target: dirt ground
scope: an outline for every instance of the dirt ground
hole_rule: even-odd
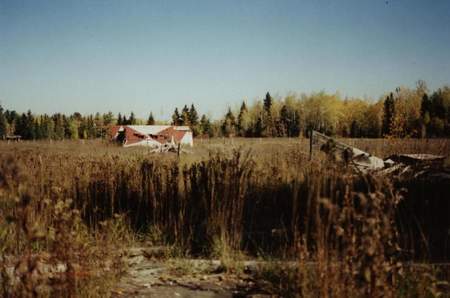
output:
[[[220,261],[216,260],[182,259],[164,259],[152,257],[153,253],[152,249],[138,247],[129,249],[125,258],[127,265],[127,269],[118,284],[112,291],[114,297],[202,297],[206,298],[213,297],[223,298],[230,297],[277,297],[264,290],[264,284],[255,280],[251,275],[251,270],[248,269],[238,273],[226,272],[222,266]]]

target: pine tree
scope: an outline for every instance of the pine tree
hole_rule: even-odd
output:
[[[121,113],[119,113],[118,116],[117,121],[117,125],[122,125],[123,123],[123,121]]]
[[[356,138],[360,137],[360,132],[359,134],[360,129],[358,125],[357,121],[353,120],[351,123],[350,130],[350,137],[352,138]]]
[[[257,120],[254,127],[253,136],[257,137],[261,137],[263,133],[263,124],[262,117],[259,116],[257,119]]]
[[[16,111],[12,110],[13,111],[6,110],[4,114],[5,114],[6,119],[9,124],[13,124],[19,117],[19,116]]]
[[[248,135],[249,125],[250,127],[250,121],[247,107],[245,103],[245,101],[243,101],[238,115],[237,126],[237,132],[239,136],[244,137]]]
[[[136,124],[136,120],[135,116],[133,112],[131,112],[130,117],[128,120],[128,124],[130,125],[134,125]]]
[[[177,125],[175,126],[181,125],[181,118],[179,113],[178,108],[175,108],[174,112],[172,116],[172,125]]]
[[[181,118],[181,125],[190,126],[190,116],[189,109],[186,104],[182,109]]]
[[[263,135],[266,136],[275,136],[276,132],[274,123],[271,108],[272,110],[273,100],[269,92],[267,92],[264,101],[264,114],[263,123],[262,123],[264,128],[263,131]]]
[[[229,108],[222,125],[222,131],[223,135],[229,137],[234,136],[235,132],[235,128],[236,124],[235,122],[235,118],[231,110],[231,108]]]
[[[288,108],[286,105],[283,105],[280,111],[280,129],[278,129],[278,135],[281,136],[288,135],[286,136],[291,137],[291,121]]]
[[[268,113],[272,112],[271,111],[271,109],[273,102],[272,98],[269,92],[267,92],[264,100],[264,110]]]
[[[7,120],[5,116],[4,111],[2,106],[0,106],[0,138],[4,138],[7,134]]]
[[[199,133],[200,128],[199,127],[199,117],[197,112],[193,104],[191,104],[191,105],[188,116],[189,116],[189,121],[190,127],[192,130],[194,136],[197,136]]]
[[[432,107],[432,103],[427,94],[425,92],[422,97],[421,106],[421,115],[423,118],[426,113],[430,113]]]
[[[155,125],[155,122],[152,112],[150,112],[147,122],[147,125]]]
[[[393,122],[395,114],[395,102],[394,100],[393,93],[389,93],[391,94],[385,99],[384,104],[383,129],[382,127],[383,133],[383,135],[390,135]]]
[[[16,123],[16,133],[20,135],[24,139],[35,139],[36,135],[35,136],[35,131],[34,118],[30,110],[26,113],[28,114],[23,113]]]
[[[202,115],[200,122],[200,130],[202,135],[206,135],[210,137],[212,136],[212,129],[210,121],[206,116],[207,115]]]
[[[23,112],[20,116],[15,119],[15,130],[14,134],[21,136],[24,139],[26,139],[27,132],[26,131],[26,116]]]
[[[197,112],[193,104],[192,103],[189,112],[189,121],[192,126],[194,126],[198,125],[199,117]]]
[[[36,139],[36,134],[34,122],[35,122],[33,114],[31,112],[29,109],[26,115],[26,128],[28,136],[26,137],[29,139]]]
[[[449,135],[450,134],[445,132],[447,126],[449,126],[450,110],[450,99],[447,104],[442,89],[439,89],[433,93],[430,98],[431,102],[430,109],[430,135],[437,136],[441,137],[445,135]]]

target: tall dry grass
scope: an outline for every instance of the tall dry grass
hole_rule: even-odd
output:
[[[2,159],[0,174],[1,203],[0,230],[3,271],[7,268],[5,259],[13,260],[18,281],[12,286],[24,293],[34,292],[41,282],[34,280],[33,273],[37,263],[64,264],[68,267],[60,284],[49,284],[50,289],[68,288],[75,292],[90,287],[89,283],[96,275],[89,271],[97,267],[114,267],[116,246],[152,231],[158,231],[159,241],[175,246],[185,255],[216,255],[240,252],[252,256],[274,257],[298,261],[293,280],[285,295],[346,297],[351,296],[396,296],[402,291],[423,290],[434,283],[430,280],[405,278],[404,256],[398,220],[398,206],[403,202],[396,182],[385,177],[357,174],[344,166],[331,163],[316,153],[314,161],[309,161],[306,142],[292,139],[283,142],[275,140],[245,142],[241,140],[217,140],[200,144],[193,155],[180,157],[152,155],[142,148],[130,151],[96,142],[92,144],[67,142],[53,143],[0,144]],[[402,148],[399,144],[390,146],[383,155],[388,155]],[[450,142],[443,142],[437,150],[446,150]],[[429,146],[426,142],[421,149],[414,143],[410,148],[425,150]],[[109,260],[101,266],[95,260]],[[378,147],[368,141],[366,146]],[[5,294],[12,288],[4,287]]]

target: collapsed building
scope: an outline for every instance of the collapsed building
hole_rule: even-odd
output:
[[[310,158],[312,158],[313,148],[319,146],[320,150],[326,153],[329,158],[335,161],[344,163],[358,173],[388,177],[397,189],[402,192],[403,198],[397,207],[396,218],[399,228],[399,239],[406,254],[417,259],[430,259],[436,261],[450,261],[450,165],[445,163],[447,156],[428,154],[413,154],[403,153],[392,155],[383,159],[315,131],[310,133]]]

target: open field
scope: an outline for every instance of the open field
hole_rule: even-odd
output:
[[[216,295],[225,297],[234,290],[245,275],[251,285],[238,291],[240,295],[255,293],[308,297],[326,296],[341,297],[370,296],[418,296],[449,295],[449,268],[444,266],[410,264],[445,263],[450,259],[449,221],[450,207],[448,200],[450,189],[438,181],[422,181],[365,173],[356,173],[345,165],[331,161],[320,150],[314,150],[313,159],[309,161],[309,141],[305,139],[197,139],[195,148],[188,148],[189,154],[150,154],[147,148],[121,148],[101,140],[83,141],[45,141],[10,143],[0,142],[0,242],[2,287],[0,293],[13,296],[40,295],[118,296],[133,294],[127,291],[128,284],[123,282],[126,271],[133,270],[128,253],[132,247],[163,247],[161,255],[149,257],[145,262],[171,264],[162,269],[168,277],[153,286],[171,292],[168,281],[192,275],[191,283],[200,283],[198,276],[224,274],[213,277],[228,285],[230,293],[222,289]],[[445,168],[449,166],[450,139],[420,139],[343,139],[342,141],[384,158],[397,153],[427,153],[447,156]],[[199,258],[218,260],[220,267],[209,271],[193,269],[189,262]],[[245,263],[250,261],[261,265],[251,271]],[[120,290],[110,287],[122,279]]]
[[[266,156],[281,155],[287,152],[296,151],[309,154],[309,140],[306,138],[216,138],[212,139],[196,139],[194,148],[187,148],[194,154],[184,155],[180,156],[182,161],[197,160],[208,157],[210,152],[219,151],[228,151],[239,148],[248,149],[252,149],[252,156]],[[122,156],[148,156],[149,149],[144,147],[139,147],[123,148],[106,140],[83,140],[73,141],[69,140],[59,141],[46,140],[40,141],[23,141],[18,143],[14,142],[9,143],[5,142],[0,143],[0,152],[5,153],[16,151],[23,151],[34,150],[40,152],[49,152],[74,155],[79,156],[92,156],[96,157],[105,155],[118,154]],[[450,139],[364,139],[360,138],[354,139],[349,139],[343,138],[338,140],[359,148],[379,157],[384,158],[393,154],[404,153],[425,153],[441,155],[448,155],[450,151]]]

